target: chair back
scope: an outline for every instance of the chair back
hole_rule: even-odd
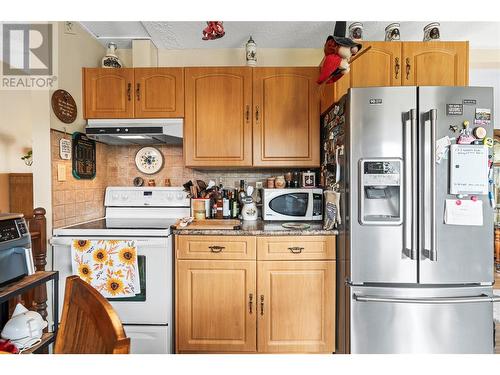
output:
[[[78,276],[71,276],[66,279],[64,302],[61,323],[57,334],[54,351],[57,354],[128,354],[130,350],[130,338],[126,337],[121,321],[111,305],[97,290]]]

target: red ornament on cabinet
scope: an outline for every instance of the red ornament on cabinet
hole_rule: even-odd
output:
[[[222,37],[226,34],[225,33],[222,21],[207,21],[207,27],[204,28],[202,32],[203,36],[202,39],[205,40],[214,40]]]

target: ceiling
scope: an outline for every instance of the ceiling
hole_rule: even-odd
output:
[[[225,36],[217,40],[205,41],[201,39],[203,29],[206,25],[205,21],[152,22],[134,21],[129,22],[114,21],[110,22],[80,22],[80,24],[98,39],[105,46],[112,41],[118,44],[118,48],[131,48],[131,40],[136,39],[151,39],[158,48],[163,49],[233,48],[242,48],[251,34],[259,48],[321,48],[327,35],[332,34],[335,22],[290,22],[286,21],[266,22],[257,21],[253,22],[246,22],[230,21],[224,22]],[[495,48],[500,49],[500,22],[441,22],[441,40],[470,40],[470,48]],[[405,41],[414,40],[422,40],[423,34],[423,29],[430,21],[422,22],[400,22],[401,39]],[[391,21],[378,22],[373,21],[365,22],[361,21],[364,26],[364,40],[384,40],[384,29]]]

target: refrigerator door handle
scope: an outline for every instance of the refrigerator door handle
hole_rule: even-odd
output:
[[[417,170],[417,152],[418,154],[417,143],[416,110],[412,108],[409,112],[404,114],[404,121],[407,125],[410,119],[410,126],[406,125],[404,133],[405,138],[404,143],[405,151],[405,215],[404,238],[404,244],[403,253],[412,260],[416,260],[417,238],[417,193],[418,189],[416,176]]]
[[[430,236],[428,236],[427,229],[427,225],[424,225],[424,246],[423,255],[431,261],[437,261],[437,248],[436,225],[436,152],[435,148],[436,142],[436,131],[437,109],[431,109],[426,115],[426,119],[430,124],[430,144],[424,143],[426,148],[430,151],[429,165],[426,165],[427,170],[425,176],[429,173],[430,185],[425,182],[429,189],[429,196],[424,198],[430,202],[430,209],[428,212],[427,216],[430,220]],[[430,245],[427,249],[426,245],[429,238],[430,240]]]
[[[496,303],[500,302],[500,296],[496,296],[494,297],[483,294],[479,296],[461,297],[444,297],[422,298],[411,298],[393,297],[389,297],[366,295],[361,295],[353,294],[353,299],[360,302],[371,302],[394,303],[428,304],[446,304],[469,303]]]

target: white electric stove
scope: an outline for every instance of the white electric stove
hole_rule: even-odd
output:
[[[190,215],[190,201],[187,193],[180,187],[107,187],[105,197],[105,218],[79,224],[54,230],[51,242],[53,246],[53,268],[59,271],[60,283],[59,295],[61,299],[59,305],[62,309],[66,277],[71,275],[71,241],[77,239],[112,239],[135,240],[137,248],[141,293],[132,298],[109,300],[123,322],[127,336],[131,338],[131,352],[148,354],[157,353],[173,353],[173,242],[170,228],[178,218]]]

